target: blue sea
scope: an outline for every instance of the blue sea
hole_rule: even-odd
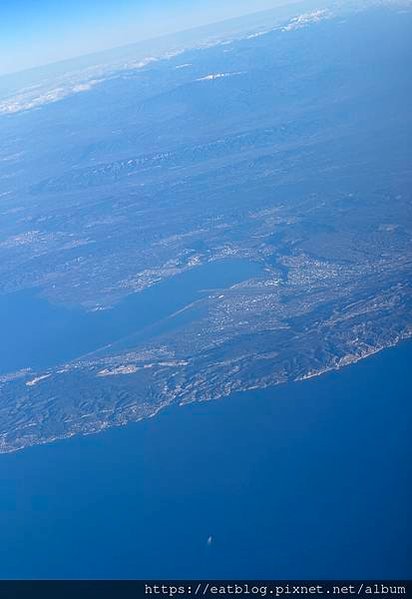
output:
[[[92,436],[75,438],[0,456],[0,577],[5,578],[349,578],[412,578],[412,417],[410,373],[412,343],[405,343],[340,371],[297,384],[286,385],[261,392],[241,394],[224,400],[168,409],[152,419]]]

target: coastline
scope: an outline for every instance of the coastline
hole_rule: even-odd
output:
[[[199,403],[198,404],[221,401],[228,401],[233,394],[235,396],[248,395],[252,393],[258,394],[264,392],[275,392],[279,386],[289,385],[293,385],[297,383],[303,383],[333,373],[337,373],[351,366],[355,366],[360,363],[386,351],[395,349],[409,343],[412,336],[412,331],[389,345],[371,349],[370,351],[361,355],[352,355],[348,357],[350,359],[342,359],[335,365],[316,372],[311,372],[307,375],[291,380],[286,380],[239,390],[222,396],[205,399],[182,402],[176,401],[162,405],[146,415],[133,418],[117,424],[113,423],[104,424],[99,427],[99,421],[96,422],[96,429],[87,431],[82,431],[71,433],[31,444],[9,449],[0,446],[0,454],[10,454],[27,450],[33,447],[48,445],[78,437],[86,437],[92,435],[98,435],[112,429],[124,428],[132,424],[136,424],[155,417],[165,410],[175,407],[184,407]],[[52,374],[46,374],[33,379],[37,382],[48,378]],[[26,385],[30,386],[34,385],[33,381],[29,381]]]

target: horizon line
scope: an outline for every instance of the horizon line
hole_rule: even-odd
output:
[[[124,49],[153,41],[160,40],[177,35],[188,33],[214,26],[220,24],[227,23],[266,13],[272,13],[287,6],[293,6],[317,0],[285,0],[282,3],[271,8],[243,13],[239,15],[218,20],[214,20],[201,24],[186,28],[173,30],[162,34],[139,39],[135,41],[96,50],[82,54],[78,54],[62,59],[49,61],[38,65],[20,69],[0,74],[0,79],[11,77],[29,73],[46,68],[60,65],[85,58],[91,58],[107,52]],[[332,5],[334,0],[329,0]],[[321,4],[322,0],[318,2]]]

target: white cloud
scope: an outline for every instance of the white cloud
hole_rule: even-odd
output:
[[[81,70],[67,73],[53,81],[44,81],[40,84],[22,89],[19,93],[4,99],[0,103],[0,114],[11,114],[39,108],[44,105],[57,102],[71,95],[89,91],[97,85],[119,75],[122,71],[142,69],[148,65],[160,59],[152,56],[143,59],[122,64],[104,64]],[[169,53],[161,57],[165,59],[172,58],[177,53]]]
[[[309,25],[332,17],[331,13],[327,10],[319,10],[309,13],[305,13],[301,15],[294,17],[286,26],[282,28],[282,31],[287,32],[292,31],[303,28]]]
[[[241,72],[230,72],[228,73],[216,73],[210,74],[200,78],[196,79],[196,81],[207,81],[214,80],[226,77],[231,77],[241,75],[245,73]]]
[[[89,80],[91,81],[68,85],[64,85],[40,92],[35,93],[31,91],[23,91],[17,95],[0,102],[0,114],[11,114],[41,107],[43,105],[59,101],[73,94],[89,91],[102,80]]]

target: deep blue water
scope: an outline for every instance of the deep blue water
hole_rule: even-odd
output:
[[[28,367],[40,369],[49,367],[96,350],[100,347],[137,333],[148,336],[171,325],[162,321],[184,307],[205,295],[213,288],[226,288],[239,282],[259,274],[261,268],[259,264],[242,260],[233,259],[209,263],[185,272],[139,293],[129,295],[110,310],[90,312],[80,309],[50,304],[38,294],[38,290],[31,290],[0,296],[0,374]]]
[[[206,577],[285,577],[411,578],[412,574],[412,419],[410,371],[412,344],[407,343],[340,371],[302,383],[235,397],[223,401],[169,409],[150,420],[94,436],[73,439],[0,457],[0,577]]]

